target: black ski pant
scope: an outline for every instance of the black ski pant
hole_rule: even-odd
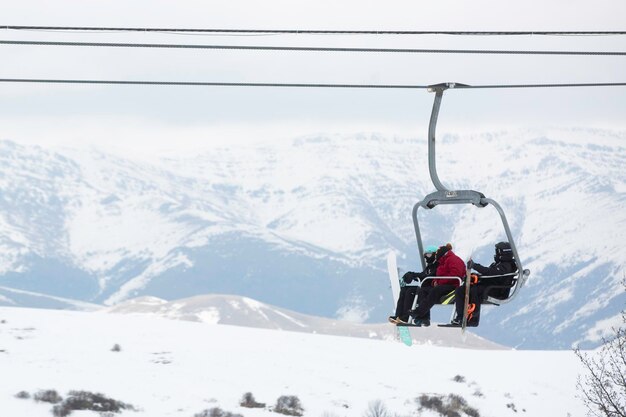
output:
[[[400,293],[398,298],[396,307],[395,316],[399,318],[404,321],[408,321],[408,317],[409,312],[412,308],[413,304],[417,291],[420,288],[417,286],[405,286],[400,288]]]
[[[484,296],[484,292],[486,287],[481,285],[470,285],[469,302],[471,304],[475,304],[475,309],[472,315],[472,319],[470,320],[472,324],[478,325],[480,317],[481,302]],[[462,285],[456,289],[455,293],[455,297],[456,317],[462,319],[463,315],[465,294],[465,285]]]
[[[418,292],[418,305],[415,310],[414,315],[415,319],[425,319],[430,320],[430,311],[433,305],[439,303],[442,297],[454,291],[456,287],[452,285],[437,285],[439,286],[427,287],[422,287]]]

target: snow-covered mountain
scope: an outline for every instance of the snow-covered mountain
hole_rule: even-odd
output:
[[[71,299],[28,291],[5,287],[0,287],[0,306],[36,306],[37,308],[58,309],[64,309],[86,311],[93,311],[102,309],[101,305],[84,302]]]
[[[584,371],[572,351],[471,350],[422,345],[409,348],[398,342],[311,334],[174,320],[137,315],[0,307],[0,368],[6,376],[0,385],[0,409],[4,417],[52,416],[53,404],[32,398],[45,391],[58,393],[44,396],[49,401],[71,398],[70,391],[85,391],[133,405],[134,411],[121,410],[120,416],[153,417],[233,414],[257,417],[275,417],[278,413],[272,411],[280,396],[296,396],[301,404],[303,417],[335,416],[362,417],[375,400],[391,415],[512,417],[517,416],[584,416],[586,411],[576,392],[576,377]],[[241,407],[240,401],[247,391],[266,406],[253,409]],[[75,411],[71,416],[98,416],[97,411]],[[445,409],[440,413],[431,409],[438,398]],[[215,407],[216,413],[199,414]]]
[[[25,146],[6,141],[0,145],[0,286],[110,305],[145,294],[169,300],[207,293],[237,294],[306,314],[368,322],[381,322],[389,313],[392,303],[384,262],[386,252],[393,248],[400,256],[402,269],[418,269],[411,215],[412,205],[433,189],[428,176],[426,140],[365,134],[348,136],[319,135],[276,144],[220,148],[148,162],[95,149]],[[625,132],[593,130],[529,130],[467,135],[447,135],[438,140],[438,167],[440,179],[452,189],[474,189],[499,202],[505,210],[525,267],[532,271],[528,285],[517,300],[496,309],[487,309],[477,333],[503,344],[527,348],[562,348],[581,342],[586,346],[597,344],[603,331],[617,321],[625,301],[623,285],[626,254],[622,231],[626,225]],[[452,242],[458,255],[489,264],[494,243],[505,237],[494,209],[439,207],[421,216],[423,234],[428,243]],[[435,316],[441,321],[448,320],[449,311],[441,307]]]

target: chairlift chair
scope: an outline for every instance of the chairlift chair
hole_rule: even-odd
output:
[[[435,133],[438,116],[444,91],[455,86],[467,86],[459,83],[443,83],[428,87],[428,92],[436,92],[429,125],[428,151],[429,157],[429,166],[430,178],[437,191],[427,195],[414,205],[412,214],[417,242],[423,269],[426,267],[423,255],[423,246],[417,213],[420,208],[430,210],[441,204],[470,204],[481,209],[490,205],[496,209],[500,216],[507,238],[512,250],[517,268],[516,272],[505,276],[511,278],[511,286],[498,285],[488,286],[485,290],[486,297],[482,304],[502,305],[514,299],[526,282],[530,273],[529,269],[523,269],[504,211],[497,202],[474,190],[450,190],[441,183],[437,174],[435,152]],[[489,295],[492,289],[506,289],[510,289],[507,296],[503,298]],[[481,280],[503,278],[503,275],[490,277],[482,275]]]

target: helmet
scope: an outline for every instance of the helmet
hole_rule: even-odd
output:
[[[424,253],[436,253],[438,247],[434,245],[430,245],[425,248]]]
[[[497,262],[513,262],[514,260],[513,252],[511,246],[509,242],[500,242],[495,245],[495,251],[494,260]]]
[[[426,261],[429,265],[433,264],[435,262],[437,247],[433,245],[430,245],[425,248],[424,253],[423,255]]]

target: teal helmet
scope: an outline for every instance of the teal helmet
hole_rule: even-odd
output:
[[[438,247],[434,245],[430,245],[426,247],[424,251],[425,255],[427,253],[436,253],[438,249]]]

